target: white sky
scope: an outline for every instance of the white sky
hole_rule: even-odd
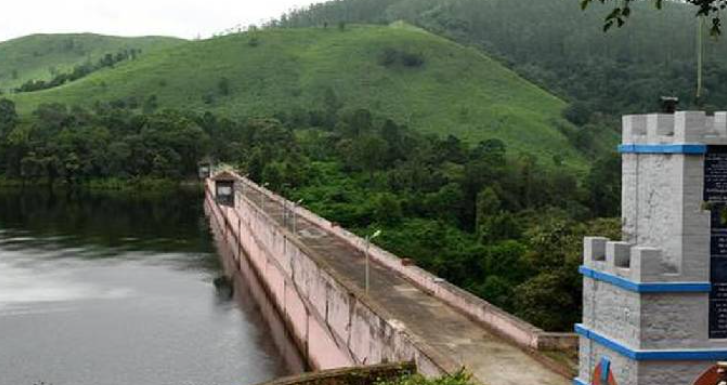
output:
[[[290,9],[321,1],[311,0],[0,0],[0,41],[6,40],[35,33],[56,33],[89,32],[112,35],[126,36],[159,35],[182,37],[191,39],[199,36],[206,38],[217,32],[240,25],[259,24],[272,18],[276,18]]]

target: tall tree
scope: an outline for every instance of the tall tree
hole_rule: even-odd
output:
[[[637,0],[581,0],[581,8],[586,8],[595,1],[602,3],[614,3],[618,1],[620,3],[607,15],[605,20],[604,29],[607,30],[616,25],[620,27],[624,25],[626,21],[632,13],[631,6]],[[727,0],[683,0],[687,3],[694,4],[697,8],[697,16],[711,17],[712,23],[712,33],[716,35],[721,34],[721,20],[719,16],[719,12],[727,7]],[[661,9],[665,1],[670,0],[655,0],[654,3],[657,9]]]
[[[0,101],[0,138],[2,138],[13,129],[18,122],[18,114],[17,114],[14,102],[8,99],[2,98]]]

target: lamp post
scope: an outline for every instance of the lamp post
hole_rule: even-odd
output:
[[[674,114],[678,106],[679,102],[679,98],[674,96],[662,96],[660,99],[660,103],[662,112],[666,114]]]
[[[375,239],[381,235],[381,230],[376,230],[372,235],[366,236],[365,241],[365,290],[368,295],[370,288],[370,259],[369,250],[371,241]]]
[[[258,191],[259,197],[259,205],[262,211],[265,211],[265,208],[263,200],[264,196],[263,189],[264,189],[270,184],[266,182],[261,185],[261,189]]]
[[[289,185],[288,183],[285,183],[281,185],[282,206],[283,210],[283,224],[284,228],[287,228],[288,224],[288,210],[287,201],[286,197]]]
[[[248,182],[248,178],[249,174],[246,174],[241,177],[240,190],[242,195],[246,194],[245,193],[245,186],[246,186]]]
[[[293,203],[293,208],[292,215],[293,213],[292,224],[292,230],[293,234],[297,234],[297,207],[301,205],[304,201],[304,199],[301,199]]]

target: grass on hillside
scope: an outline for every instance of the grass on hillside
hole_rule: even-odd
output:
[[[141,49],[142,53],[149,52],[179,44],[185,41],[180,39],[161,37],[151,37],[129,38],[106,36],[91,34],[37,34],[0,43],[0,91],[6,93],[30,80],[49,80],[53,73],[61,73],[70,72],[75,65],[83,64],[88,61],[94,62],[106,54],[113,54],[126,49]]]
[[[369,109],[377,116],[390,118],[423,132],[443,135],[452,134],[472,143],[493,138],[502,139],[514,155],[521,151],[534,153],[545,163],[551,164],[554,154],[562,157],[566,165],[582,168],[584,160],[561,132],[562,127],[570,127],[560,114],[566,105],[563,101],[521,78],[495,61],[476,51],[402,23],[389,26],[347,26],[344,31],[337,28],[279,29],[249,32],[209,40],[188,42],[175,47],[146,54],[136,61],[123,63],[115,68],[97,72],[88,77],[55,89],[13,96],[21,113],[27,114],[41,103],[58,102],[69,104],[90,105],[94,100],[111,101],[133,97],[142,101],[155,94],[160,107],[173,107],[199,111],[210,110],[235,117],[252,117],[323,109],[333,106]]]

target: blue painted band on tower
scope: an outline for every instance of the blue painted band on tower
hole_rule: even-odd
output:
[[[692,349],[686,350],[634,350],[616,341],[590,330],[581,324],[576,324],[575,329],[576,333],[597,343],[621,355],[636,361],[717,361],[727,359],[727,350]]]
[[[651,154],[682,154],[701,155],[707,153],[707,145],[701,144],[660,144],[656,145],[652,144],[626,144],[617,146],[620,153]]]
[[[581,266],[578,271],[586,277],[609,283],[628,291],[643,293],[707,293],[711,292],[712,286],[710,282],[671,282],[649,283],[638,283],[625,278],[606,273],[589,268],[585,266]]]

